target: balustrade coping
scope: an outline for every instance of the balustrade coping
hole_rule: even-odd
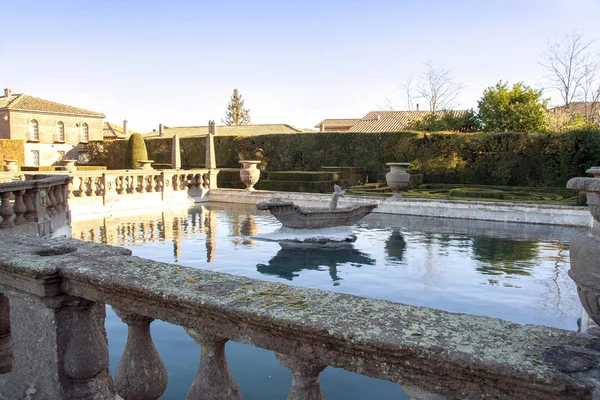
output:
[[[114,170],[85,170],[67,171],[63,170],[59,171],[33,171],[29,172],[27,171],[18,173],[21,175],[33,175],[37,177],[64,176],[101,176],[105,174],[112,176],[116,176],[125,174],[146,175],[154,174],[155,175],[159,175],[163,172],[167,174],[192,174],[205,173],[211,170],[207,168],[201,168],[197,169],[160,169],[144,170],[136,169]],[[8,174],[8,171],[3,173]]]
[[[455,313],[338,293],[292,286],[158,262],[132,256],[130,250],[64,238],[50,240],[4,235],[0,241],[0,292],[9,294],[15,290],[46,296],[60,293],[108,304],[124,310],[292,356],[307,349],[323,364],[403,384],[418,386],[449,397],[533,399],[591,399],[600,371],[598,366],[600,339],[584,334],[535,325],[520,325],[499,319]]]
[[[23,180],[8,182],[4,182],[0,184],[0,193],[39,188],[39,189],[46,188],[57,185],[63,185],[68,183],[70,179],[69,177],[57,176],[48,176],[40,179],[30,180]]]

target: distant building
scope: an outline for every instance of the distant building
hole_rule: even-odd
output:
[[[226,126],[217,126],[217,136],[252,136],[268,134],[290,134],[306,132],[307,131],[285,124],[250,124],[252,125]],[[208,126],[171,127],[166,127],[160,123],[159,129],[144,135],[144,138],[170,138],[177,134],[180,138],[189,137],[207,136],[208,132]]]
[[[325,119],[315,126],[321,131],[343,131],[369,133],[370,132],[396,132],[410,129],[411,124],[416,121],[424,118],[431,114],[431,111],[371,111],[361,119]],[[469,110],[448,110],[446,111],[437,111],[436,114],[452,113],[456,118],[466,114]]]
[[[353,119],[325,119],[315,126],[320,131],[324,132],[331,131],[347,131],[353,126],[360,121],[360,118]]]
[[[600,121],[600,102],[572,102],[567,106],[563,105],[563,106],[556,107],[549,109],[549,112],[560,113],[564,113],[573,117],[578,114],[582,114],[585,118],[591,121],[598,122]]]
[[[112,141],[122,139],[120,140],[128,139],[131,134],[136,132],[130,131],[127,126],[128,121],[124,120],[122,126],[112,123],[108,122],[104,122],[103,129],[103,137],[104,141]]]
[[[87,154],[87,143],[93,141],[103,141],[103,122],[104,114],[45,100],[24,94],[14,94],[7,87],[4,91],[4,96],[0,97],[0,139],[25,140],[25,165],[32,166],[61,165],[61,159],[85,159]]]

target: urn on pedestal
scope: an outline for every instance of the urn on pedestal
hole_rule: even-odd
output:
[[[75,162],[78,160],[70,159],[64,159],[62,160],[63,166],[63,170],[68,171],[76,171],[77,169]]]
[[[246,186],[246,190],[252,191],[256,189],[254,189],[254,185],[258,182],[260,175],[260,170],[256,167],[261,161],[249,160],[240,160],[240,162],[243,166],[240,170],[240,177],[242,181]]]
[[[137,161],[140,165],[141,166],[137,169],[144,170],[153,170],[151,164],[154,163],[154,160],[137,160]]]
[[[4,171],[9,172],[16,172],[18,171],[17,160],[10,160],[6,159],[4,160],[5,164],[4,167]]]
[[[390,171],[386,175],[386,181],[388,186],[394,193],[393,198],[402,198],[400,192],[406,190],[408,187],[410,176],[406,171],[406,169],[411,163],[390,162],[385,164],[390,167]]]
[[[571,241],[570,250],[570,262],[571,268],[568,273],[571,278],[576,283],[578,295],[583,306],[588,315],[596,324],[600,325],[600,201],[600,178],[573,178],[567,182],[567,188],[586,192],[587,203],[594,220],[592,228],[584,233],[574,237]],[[597,171],[587,170],[586,172],[595,176]]]

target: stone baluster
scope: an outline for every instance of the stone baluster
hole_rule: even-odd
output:
[[[180,187],[179,174],[174,174],[172,177],[172,187],[174,191],[179,191],[180,189]]]
[[[94,178],[90,176],[85,178],[87,182],[87,188],[86,195],[89,197],[94,197],[96,193]]]
[[[124,180],[123,176],[117,176],[115,179],[115,189],[118,195],[120,195],[124,193],[124,187],[123,182],[124,184]]]
[[[219,400],[224,399],[233,400],[242,399],[241,394],[229,370],[226,359],[225,352],[225,344],[228,339],[216,336],[210,333],[190,328],[185,328],[186,332],[201,346],[201,357],[199,367],[196,376],[188,393],[187,400]]]
[[[56,204],[56,200],[54,196],[54,187],[48,187],[44,190],[46,190],[46,195],[47,199],[46,208],[48,215],[53,215],[57,214],[57,212],[55,208]]]
[[[136,187],[135,185],[136,179],[134,176],[130,175],[129,174],[126,178],[127,182],[127,194],[132,194],[136,192]]]
[[[202,187],[205,189],[209,189],[210,185],[210,173],[207,172],[202,175]]]
[[[86,189],[85,180],[83,176],[79,176],[78,179],[79,179],[78,192],[76,195],[78,197],[84,197],[86,194]]]
[[[21,225],[26,223],[27,221],[23,215],[27,212],[27,208],[25,205],[23,198],[25,194],[25,190],[14,191],[15,199],[13,206],[13,210],[15,214],[14,223],[16,225]]]
[[[290,370],[293,374],[292,384],[288,395],[287,400],[323,400],[319,380],[319,374],[326,366],[313,356],[310,349],[304,349],[293,355],[286,355],[279,353],[275,353],[278,362]]]
[[[56,204],[54,208],[57,213],[63,212],[66,208],[66,206],[64,196],[64,186],[62,185],[58,185],[53,187],[53,192]]]
[[[67,192],[66,197],[69,199],[73,199],[74,197],[73,191],[74,185],[74,177],[70,177],[70,178],[67,184]]]
[[[115,379],[116,392],[125,400],[135,400],[139,399],[150,400],[158,399],[163,393],[167,386],[167,371],[153,343],[150,331],[150,324],[155,319],[115,308],[114,310],[124,323],[128,324],[128,332],[126,346],[122,357],[116,370]]]
[[[8,297],[0,294],[0,374],[9,373],[12,369],[12,361],[13,357],[10,334],[10,316],[9,301]]]
[[[11,332],[14,357],[12,365],[12,378],[16,382],[35,382],[36,399],[114,400],[116,395],[108,367],[108,346],[104,326],[105,306],[85,299],[64,295],[42,297],[18,291],[10,296],[10,314],[17,316],[28,316],[11,319]],[[53,283],[56,279],[55,274],[47,277]]]
[[[10,198],[13,192],[4,192],[0,194],[1,201],[0,206],[0,216],[2,216],[2,220],[0,223],[0,228],[6,228],[13,227],[14,225],[12,218],[14,214],[13,206],[10,201]]]
[[[24,216],[25,219],[30,222],[37,222],[38,218],[37,207],[40,190],[36,188],[26,190],[24,197],[24,202],[26,209]]]
[[[156,192],[155,191],[155,187],[154,180],[155,176],[153,175],[149,175],[147,181],[148,179],[148,187],[147,191],[150,193]]]

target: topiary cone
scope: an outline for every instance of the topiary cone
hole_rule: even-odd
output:
[[[125,164],[126,168],[131,169],[136,169],[140,167],[138,160],[148,160],[148,156],[146,146],[143,137],[138,133],[132,133],[128,141],[127,150],[125,156]]]

